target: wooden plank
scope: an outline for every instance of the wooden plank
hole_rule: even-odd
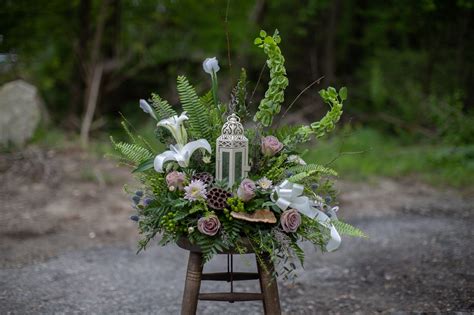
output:
[[[222,301],[227,301],[231,302],[238,301],[248,301],[263,300],[263,295],[260,293],[235,292],[231,293],[225,292],[220,292],[218,293],[200,293],[199,296],[199,300]]]
[[[201,280],[215,281],[225,281],[230,282],[231,280],[230,274],[226,272],[221,272],[223,273],[210,273],[202,274]],[[259,274],[257,273],[243,272],[234,272],[232,277],[234,281],[256,280],[259,279]]]

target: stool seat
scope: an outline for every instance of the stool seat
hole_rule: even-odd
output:
[[[261,300],[263,303],[264,313],[270,315],[276,315],[281,314],[277,283],[274,274],[274,266],[268,254],[259,255],[259,259],[256,259],[257,263],[257,273],[243,272],[233,272],[233,254],[240,254],[233,249],[225,250],[217,254],[228,254],[228,271],[203,274],[203,261],[202,252],[198,245],[192,244],[187,238],[181,238],[177,243],[179,247],[189,251],[189,257],[181,311],[181,315],[192,315],[196,314],[198,300],[219,301],[227,301],[231,303],[238,301],[250,301]],[[201,280],[210,281],[223,281],[230,282],[231,286],[231,292],[200,293]],[[233,281],[255,280],[259,279],[261,292],[257,293],[241,292],[233,292]],[[242,238],[239,245],[244,248],[246,253],[254,253],[253,249],[248,239]]]

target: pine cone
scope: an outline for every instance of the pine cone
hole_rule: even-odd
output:
[[[229,192],[223,189],[217,187],[213,187],[208,191],[207,196],[207,203],[210,208],[217,210],[222,210],[227,207],[228,207],[227,200],[228,198],[232,197],[232,193]]]
[[[214,178],[212,174],[205,172],[200,172],[202,173],[197,173],[192,176],[192,180],[200,180],[205,184],[207,184],[208,189],[214,182]]]

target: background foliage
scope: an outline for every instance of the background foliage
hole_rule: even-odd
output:
[[[308,122],[316,120],[327,110],[316,91],[329,85],[346,86],[350,89],[343,120],[356,128],[368,129],[353,134],[362,136],[351,142],[356,151],[372,150],[368,157],[392,143],[394,148],[408,145],[417,148],[428,148],[423,157],[431,162],[422,163],[447,170],[449,181],[474,171],[474,104],[474,45],[473,20],[474,0],[372,1],[310,0],[302,1],[264,0],[220,1],[162,0],[99,0],[49,1],[4,0],[0,4],[0,83],[21,77],[38,86],[56,126],[73,134],[83,129],[87,108],[91,106],[90,91],[97,81],[93,74],[102,73],[94,114],[90,119],[90,136],[97,138],[118,127],[118,111],[126,114],[131,120],[143,118],[136,101],[156,92],[175,106],[178,102],[175,79],[178,75],[186,74],[199,93],[209,88],[209,81],[200,64],[204,58],[216,55],[220,62],[219,80],[222,100],[228,100],[230,90],[237,80],[241,67],[245,67],[250,84],[248,90],[252,92],[266,58],[252,42],[260,29],[272,30],[278,28],[283,40],[281,45],[290,84],[281,112],[309,84],[323,76],[322,80],[300,97],[294,106],[294,114],[284,117],[290,122]],[[265,68],[261,83],[256,89],[249,110],[254,113],[265,89],[269,74]],[[410,170],[418,171],[416,153],[408,154],[407,163]],[[351,157],[362,170],[365,159]]]

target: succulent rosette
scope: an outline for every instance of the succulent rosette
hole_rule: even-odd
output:
[[[251,86],[244,70],[230,97],[230,103],[226,104],[219,99],[217,73],[222,74],[216,57],[208,58],[202,64],[203,71],[209,75],[209,90],[200,96],[185,76],[178,76],[177,91],[183,109],[177,110],[155,92],[148,101],[140,100],[139,108],[156,123],[156,139],[166,150],[155,152],[154,146],[126,129],[130,142],[117,142],[112,139],[114,147],[127,165],[131,165],[142,187],[131,194],[133,213],[128,216],[138,224],[143,237],[138,244],[142,250],[159,233],[163,244],[176,242],[183,238],[200,247],[205,260],[224,250],[235,249],[243,238],[251,243],[257,255],[265,252],[275,261],[286,264],[281,273],[286,276],[294,269],[294,264],[288,263],[284,253],[292,253],[299,248],[298,240],[307,240],[329,252],[337,249],[341,242],[340,233],[364,237],[363,232],[341,221],[336,215],[338,204],[332,184],[337,172],[321,164],[305,162],[301,145],[313,138],[318,138],[333,130],[342,113],[342,106],[348,90],[329,87],[319,92],[329,111],[321,120],[292,128],[273,126],[273,119],[281,110],[281,106],[285,101],[285,90],[288,84],[278,31],[271,35],[262,31],[254,43],[265,52],[271,79],[264,97],[258,103],[258,108],[253,117],[249,115],[247,86]],[[303,250],[299,249],[297,257],[302,259]]]

